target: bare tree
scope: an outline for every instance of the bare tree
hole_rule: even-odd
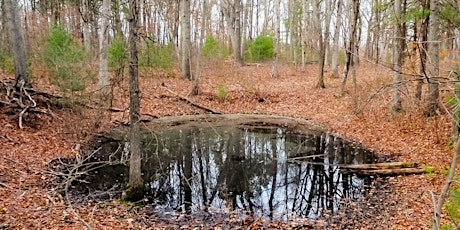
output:
[[[355,45],[356,37],[357,26],[359,15],[359,7],[360,3],[359,0],[352,0],[352,20],[350,23],[350,27],[347,45],[346,50],[346,63],[343,75],[343,80],[341,86],[340,95],[343,95],[345,92],[345,88],[348,75],[349,71],[350,71],[350,67],[354,66],[354,62],[355,58],[354,57],[355,53],[356,43]]]
[[[279,77],[278,64],[278,60],[280,49],[280,0],[275,0],[275,15],[276,19],[274,23],[275,25],[275,43],[274,58],[272,72],[272,77]]]
[[[301,71],[304,72],[306,71],[306,46],[307,41],[306,37],[307,32],[307,28],[306,24],[307,20],[307,3],[306,1],[302,1],[302,5],[301,28],[301,46],[302,58],[301,63],[302,61],[301,67],[302,65]]]
[[[428,103],[425,109],[424,114],[429,117],[437,115],[439,107],[438,101],[439,97],[439,52],[440,22],[440,4],[441,4],[439,0],[430,0],[430,15],[428,37],[428,58],[427,67],[429,76],[428,77],[429,82],[428,83]]]
[[[316,22],[316,32],[318,35],[318,48],[319,54],[318,56],[319,60],[318,62],[319,66],[318,81],[316,85],[317,88],[325,88],[324,77],[325,58],[326,46],[327,39],[329,31],[327,31],[327,27],[323,33],[323,29],[321,20],[321,0],[320,0],[315,3],[315,12],[316,18],[315,16]]]
[[[140,95],[138,76],[138,50],[137,46],[139,25],[138,21],[139,13],[139,0],[129,0],[129,6],[130,10],[129,15],[129,26],[130,30],[129,37],[130,61],[129,69],[130,81],[130,120],[129,143],[130,151],[129,182],[127,191],[124,199],[136,201],[143,198],[144,189],[143,180],[141,174],[141,153],[139,132],[140,130],[139,126],[140,116],[140,100],[139,93]]]
[[[108,85],[109,87],[108,70],[108,46],[109,30],[110,10],[110,6],[111,0],[103,0],[103,5],[101,22],[100,37],[99,36],[100,44],[99,46],[100,50],[99,77],[99,86],[101,91],[101,95],[103,100],[107,100],[107,98],[109,92]]]
[[[190,22],[190,0],[180,0],[180,10],[181,14],[180,18],[181,30],[181,45],[180,43],[181,49],[181,68],[182,78],[192,80],[191,67],[191,49]]]
[[[239,66],[241,66],[245,63],[241,51],[242,37],[241,30],[241,15],[242,5],[241,0],[230,1],[228,0],[223,0],[220,5],[221,7],[222,13],[225,17],[227,22],[227,26],[229,30],[231,40],[233,49],[233,54],[235,59],[235,63]]]
[[[401,0],[394,0],[394,9],[396,21],[396,25],[394,30],[395,40],[393,50],[393,63],[394,69],[393,84],[393,97],[392,108],[391,110],[393,114],[399,113],[402,109],[401,90],[401,73],[403,64],[404,56],[405,33],[404,24],[402,20],[402,15],[403,13],[401,7]]]
[[[421,20],[422,20],[420,28],[418,37],[416,38],[417,46],[420,57],[420,62],[419,75],[424,76],[426,76],[426,66],[427,54],[428,44],[426,41],[428,40],[427,35],[428,35],[429,17],[422,17]],[[422,95],[423,89],[424,79],[420,77],[417,81],[415,96],[419,103],[422,101]],[[422,10],[424,11],[429,8],[429,1],[431,0],[421,0],[420,3],[421,1]],[[417,33],[413,34],[417,35]]]
[[[342,0],[337,0],[337,12],[335,26],[333,38],[332,57],[332,65],[331,63],[332,69],[332,77],[335,78],[339,78],[339,73],[338,69],[339,65],[338,61],[339,47],[339,43],[340,29],[342,25]]]
[[[85,49],[86,52],[90,52],[91,48],[91,39],[90,20],[89,1],[90,0],[83,0],[80,2],[79,0],[78,4],[80,4],[81,22],[82,26],[82,30],[83,42]]]
[[[30,76],[28,64],[28,60],[22,26],[20,15],[18,9],[18,2],[13,0],[4,0],[4,2],[8,20],[7,20],[10,33],[11,34],[10,39],[12,39],[11,43],[13,46],[13,51],[15,70],[15,86],[17,88],[30,85]]]

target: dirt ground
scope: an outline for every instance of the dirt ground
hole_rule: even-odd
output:
[[[204,225],[199,217],[190,220],[182,216],[164,220],[148,214],[148,210],[116,201],[105,203],[90,202],[85,205],[69,205],[65,197],[51,186],[56,174],[47,170],[47,164],[54,159],[79,156],[88,140],[106,130],[128,122],[128,95],[127,79],[116,89],[112,111],[101,111],[92,106],[83,107],[74,101],[59,101],[42,105],[47,113],[37,113],[25,120],[25,127],[22,131],[18,126],[17,116],[8,112],[4,105],[0,114],[0,229],[84,229],[88,227],[96,229],[146,229],[243,228],[270,228],[379,229],[430,229],[433,209],[432,196],[437,196],[446,175],[442,172],[449,166],[453,151],[449,144],[451,117],[446,106],[442,106],[439,116],[427,118],[423,116],[423,106],[414,101],[414,85],[409,81],[404,87],[404,111],[398,115],[391,115],[391,71],[382,67],[362,65],[357,68],[357,85],[354,91],[351,76],[347,84],[347,94],[339,95],[341,79],[332,79],[326,72],[325,89],[316,89],[317,67],[310,64],[304,74],[294,66],[286,65],[281,67],[279,78],[271,78],[271,64],[253,65],[237,67],[230,63],[215,63],[204,65],[200,83],[201,94],[197,96],[190,95],[194,83],[179,78],[175,71],[141,71],[141,107],[142,119],[151,119],[158,117],[209,113],[207,111],[184,102],[177,95],[218,112],[227,114],[234,113],[280,115],[301,119],[310,119],[326,127],[328,131],[358,142],[365,146],[378,152],[383,157],[434,167],[434,173],[430,174],[400,176],[378,179],[373,191],[364,205],[351,204],[347,212],[342,214],[341,221],[320,221],[311,224],[304,220],[290,223],[261,223],[257,220],[243,220],[225,219]],[[35,76],[34,90],[59,95],[58,91],[49,85],[49,81],[44,75]],[[1,74],[2,81],[12,80],[12,76]],[[450,92],[448,86],[441,86],[444,96]],[[95,80],[89,87],[89,92],[98,84]],[[0,87],[2,98],[4,89]]]

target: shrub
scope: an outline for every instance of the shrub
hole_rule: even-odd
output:
[[[171,69],[174,67],[175,59],[175,46],[171,43],[167,45],[155,45],[153,41],[149,40],[146,40],[146,47],[140,53],[139,65],[143,67],[152,67],[164,69]]]
[[[86,87],[86,80],[92,75],[88,68],[89,60],[82,46],[74,43],[69,33],[58,27],[53,27],[51,31],[43,53],[44,60],[52,76],[52,83],[58,86],[62,92],[66,93],[70,92],[83,91]]]
[[[14,59],[11,55],[6,52],[4,52],[0,51],[0,67],[5,73],[12,74],[15,72]]]
[[[270,36],[258,36],[250,46],[251,55],[250,60],[257,62],[260,61],[264,61],[272,58],[274,54],[274,45],[273,38]]]
[[[202,54],[204,57],[218,59],[224,59],[228,57],[229,52],[227,46],[224,44],[218,41],[213,35],[207,37],[203,46],[202,50]]]
[[[452,222],[454,224],[445,224],[440,228],[443,229],[457,229],[460,223],[460,188],[454,188],[451,192],[449,199],[445,205],[445,208],[449,216],[449,218]]]
[[[217,88],[217,95],[220,101],[225,101],[228,95],[228,92],[224,84],[219,84]]]
[[[127,59],[127,50],[125,42],[121,39],[117,38],[115,38],[112,42],[108,48],[108,57],[109,67],[116,69],[118,69],[124,66],[124,64]]]

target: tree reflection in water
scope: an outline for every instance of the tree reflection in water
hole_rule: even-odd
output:
[[[143,173],[148,198],[159,211],[185,211],[190,212],[203,211],[224,212],[232,210],[242,210],[261,216],[287,221],[292,215],[314,219],[320,216],[323,210],[338,211],[340,204],[340,200],[345,197],[353,199],[359,198],[366,186],[370,184],[370,180],[343,174],[339,171],[338,164],[365,163],[372,163],[376,160],[372,153],[333,135],[296,134],[288,132],[282,128],[272,127],[257,128],[251,127],[224,127],[202,128],[195,128],[164,131],[146,136],[143,140]],[[113,173],[111,177],[94,176],[91,185],[95,189],[109,188],[115,184],[125,180],[128,168],[117,165],[99,170],[99,175]],[[293,159],[302,159],[302,161],[290,161]],[[104,183],[96,185],[100,179]]]

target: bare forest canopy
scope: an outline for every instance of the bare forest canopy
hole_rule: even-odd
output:
[[[404,41],[404,47],[400,48],[409,57],[416,58],[415,53],[425,49],[427,28],[430,12],[430,4],[428,0],[408,0],[400,1],[400,16],[395,15],[394,1],[380,0],[310,0],[306,1],[296,0],[193,0],[189,1],[153,0],[140,1],[139,23],[141,39],[145,46],[165,46],[171,43],[175,48],[180,46],[183,28],[182,2],[186,3],[189,10],[190,39],[193,45],[192,52],[197,53],[197,47],[211,37],[228,47],[230,53],[237,37],[241,37],[241,56],[246,57],[245,52],[258,36],[278,37],[281,45],[281,55],[284,60],[297,63],[304,61],[317,61],[319,53],[319,35],[322,35],[326,52],[326,64],[332,64],[334,50],[340,49],[339,59],[344,63],[343,53],[350,38],[350,29],[353,23],[354,3],[358,6],[356,41],[357,50],[355,55],[360,55],[372,62],[390,63],[393,55],[392,49],[399,40]],[[87,51],[94,51],[93,55],[99,55],[97,51],[100,44],[98,39],[102,30],[108,30],[110,43],[117,37],[128,38],[128,6],[127,1],[118,0],[110,1],[108,12],[104,13],[102,0],[31,0],[18,2],[19,11],[27,37],[28,45],[32,54],[42,47],[49,30],[53,25],[59,25],[74,38],[76,42],[83,44]],[[440,43],[442,55],[454,59],[458,50],[458,27],[460,23],[458,1],[450,0],[439,1],[440,9]],[[8,23],[4,1],[0,1],[2,8],[0,45],[3,52],[8,52],[9,35],[7,31]],[[396,35],[394,31],[399,24],[403,25],[402,36]],[[111,21],[106,28],[101,25],[106,14]]]

